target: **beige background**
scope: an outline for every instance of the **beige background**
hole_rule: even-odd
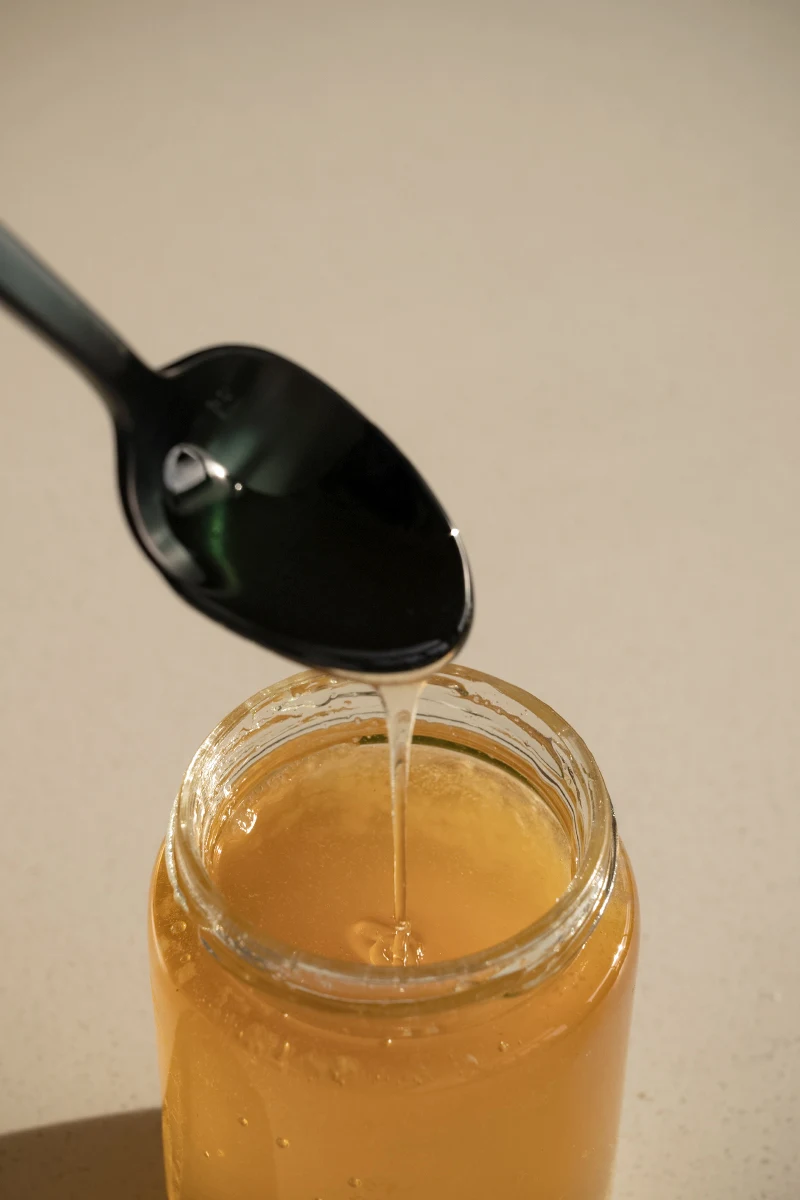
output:
[[[466,537],[477,579],[479,618],[463,660],[526,685],[561,710],[587,738],[605,772],[640,880],[646,929],[615,1200],[795,1200],[800,1193],[800,972],[798,949],[800,586],[800,5],[788,1],[434,0],[412,2],[0,0],[0,205],[3,215],[158,364],[217,340],[255,341],[297,358],[333,382],[392,434],[431,479]],[[32,1132],[0,1140],[0,1192],[18,1197],[154,1196],[156,1124],[150,1115],[71,1126],[78,1119],[149,1108],[158,1100],[144,950],[147,879],[181,772],[195,747],[224,711],[289,668],[180,606],[132,544],[115,503],[110,428],[86,384],[8,319],[0,316],[2,408],[2,835],[0,839],[0,1129]]]

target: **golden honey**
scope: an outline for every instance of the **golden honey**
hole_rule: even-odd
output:
[[[407,968],[392,966],[393,848],[388,752],[378,707],[365,688],[305,675],[255,699],[205,744],[181,792],[166,853],[159,857],[152,889],[152,976],[163,1083],[165,1146],[169,1200],[351,1200],[359,1195],[390,1200],[605,1200],[609,1192],[619,1114],[637,943],[635,890],[627,858],[618,843],[601,777],[577,736],[530,696],[462,668],[451,668],[424,690],[411,756],[407,800],[407,916],[415,948]]]

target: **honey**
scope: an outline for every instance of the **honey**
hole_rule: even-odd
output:
[[[377,716],[320,722],[303,710],[303,694],[294,710],[298,733],[210,785],[218,801],[202,810],[203,895],[214,897],[216,925],[186,881],[188,868],[173,846],[159,858],[152,887],[152,974],[164,1092],[164,1126],[169,1200],[344,1200],[357,1194],[394,1200],[605,1200],[610,1188],[635,968],[637,929],[635,890],[626,854],[612,839],[610,867],[580,931],[578,914],[535,964],[529,947],[552,934],[586,874],[576,817],[560,801],[554,771],[535,773],[488,735],[442,721],[447,705],[425,714],[425,694],[410,761],[406,814],[406,887],[410,953],[401,967],[393,953],[397,899],[388,747]],[[496,682],[452,667],[437,686],[454,695],[452,672],[470,676],[469,705],[484,688],[469,723],[499,721],[484,701]]]

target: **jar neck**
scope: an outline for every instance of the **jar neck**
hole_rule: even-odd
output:
[[[583,945],[603,911],[613,885],[617,854],[617,833],[612,807],[596,762],[576,732],[547,705],[514,686],[467,668],[451,665],[427,682],[418,707],[416,734],[486,757],[517,774],[549,802],[571,839],[574,874],[565,892],[540,919],[506,940],[478,953],[428,966],[394,968],[352,964],[316,956],[259,935],[239,918],[215,887],[207,866],[220,815],[232,800],[238,780],[266,756],[277,765],[303,753],[303,742],[310,734],[334,744],[383,725],[381,701],[370,685],[306,671],[256,694],[223,720],[201,746],[187,771],[174,806],[166,846],[166,865],[176,897],[197,923],[205,943],[225,968],[254,986],[296,1002],[332,1010],[396,1016],[447,1011],[484,998],[528,990],[563,969]]]

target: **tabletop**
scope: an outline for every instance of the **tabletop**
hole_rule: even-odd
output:
[[[800,959],[797,952],[800,623],[800,415],[800,8],[790,0],[584,0],[257,2],[8,0],[0,15],[2,217],[95,304],[156,365],[217,341],[253,342],[295,358],[338,387],[396,439],[435,487],[465,536],[476,578],[477,624],[461,660],[521,684],[558,708],[589,742],[606,777],[641,887],[644,937],[614,1200],[794,1200],[800,1191]],[[106,416],[83,380],[0,313],[4,435],[0,493],[3,556],[0,1080],[0,1191],[11,1196],[133,1199],[158,1195],[158,1088],[146,961],[145,910],[149,874],[184,765],[221,714],[292,667],[214,626],[173,597],[128,537],[115,496],[112,437]]]

